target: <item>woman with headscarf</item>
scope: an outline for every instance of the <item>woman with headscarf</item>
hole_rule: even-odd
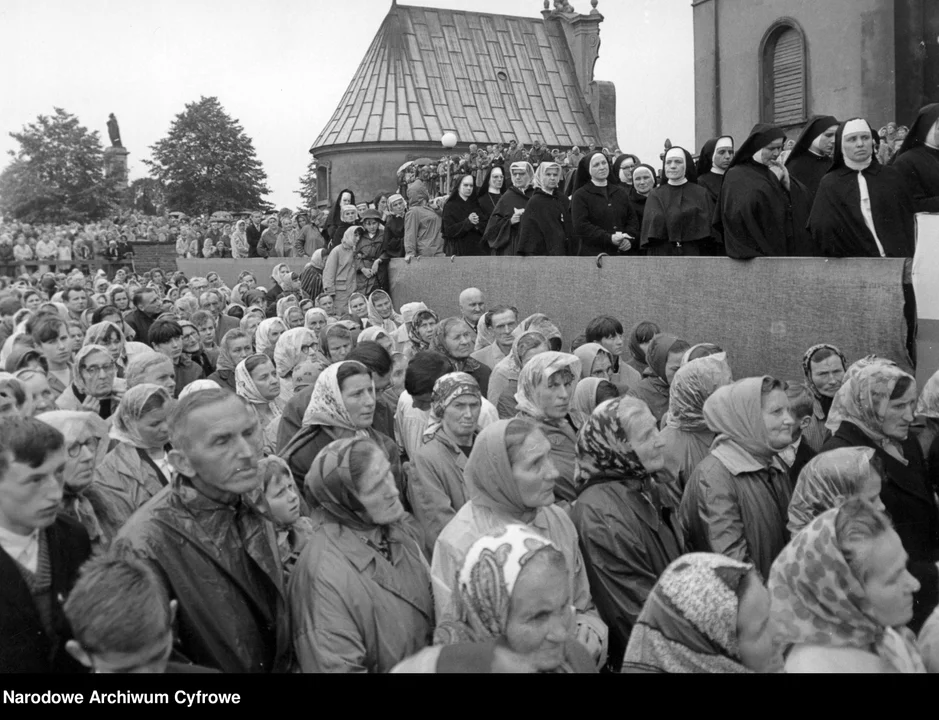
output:
[[[161,490],[172,478],[173,470],[167,458],[169,443],[168,417],[173,405],[172,396],[162,387],[151,384],[141,384],[128,390],[112,420],[110,432],[111,448],[100,465],[98,481],[117,496],[122,515],[121,524],[141,506]]]
[[[605,656],[607,628],[598,615],[590,596],[588,579],[577,541],[576,529],[565,511],[555,505],[553,488],[556,471],[550,457],[551,444],[532,422],[518,418],[495,422],[478,435],[463,474],[471,496],[439,535],[433,553],[432,574],[437,626],[460,619],[460,610],[454,594],[459,571],[469,550],[479,537],[512,524],[521,524],[550,541],[565,555],[569,572],[572,604],[576,610],[577,639],[583,643],[599,665]]]
[[[939,212],[939,103],[934,103],[924,107],[920,110],[905,139],[896,154],[893,165],[903,178],[909,193],[912,197],[915,212]]]
[[[320,507],[323,520],[304,550],[290,580],[288,598],[294,629],[294,647],[302,672],[387,672],[402,660],[430,643],[433,630],[433,603],[427,566],[422,554],[419,532],[410,522],[400,501],[390,466],[381,449],[366,438],[355,437],[331,442],[317,455],[305,479],[305,492]]]
[[[819,516],[793,538],[773,564],[768,586],[772,597],[772,619],[788,673],[860,672],[865,673],[924,673],[925,669],[912,632],[906,627],[913,615],[913,596],[920,584],[906,568],[904,546],[887,516],[862,499],[855,497]]]
[[[286,263],[279,263],[272,268],[271,273],[271,286],[266,289],[266,298],[268,305],[268,317],[276,315],[277,304],[285,292],[292,284],[291,279],[292,273],[289,267]]]
[[[576,497],[575,482],[575,468],[577,435],[586,420],[583,415],[571,409],[570,404],[574,389],[581,376],[581,361],[574,355],[549,351],[535,356],[522,369],[519,375],[516,396],[518,416],[535,422],[551,443],[551,458],[558,472],[554,491],[558,502],[572,503]]]
[[[287,320],[286,313],[290,306],[298,306],[297,298],[292,295],[283,295],[276,301],[275,308],[275,315],[284,321],[285,325],[287,325]]]
[[[780,128],[765,124],[757,124],[746,141],[738,149],[725,176],[714,218],[715,229],[723,237],[727,255],[732,258],[741,259],[763,256],[788,256],[805,247],[808,241],[808,234],[805,228],[811,206],[811,198],[802,183],[791,177],[785,167],[777,162],[786,136]]]
[[[508,184],[505,169],[500,165],[494,165],[488,170],[484,179],[478,190],[477,197],[480,209],[480,228],[485,231],[498,203],[508,190]]]
[[[527,205],[534,191],[531,185],[535,171],[529,162],[520,161],[511,163],[510,170],[512,184],[495,205],[485,230],[483,241],[490,248],[493,255],[504,256],[513,256],[517,254],[519,236],[521,228],[520,224]]]
[[[840,123],[835,117],[822,115],[811,118],[801,133],[785,162],[790,174],[803,184],[813,201],[822,179],[831,167],[831,160],[835,145],[835,136]]]
[[[419,352],[431,349],[431,345],[434,341],[438,319],[436,314],[425,307],[421,310],[417,311],[408,325],[407,323],[409,344],[406,348],[406,352],[412,357]]]
[[[292,376],[294,369],[302,362],[309,360],[319,361],[328,366],[328,361],[319,351],[318,344],[314,335],[311,331],[305,328],[293,328],[282,334],[276,343],[273,355],[273,359],[277,374],[281,381],[281,401],[285,404],[292,398],[295,392]]]
[[[446,243],[446,251],[447,255],[468,256],[489,255],[484,250],[482,235],[485,229],[481,222],[481,213],[473,174],[457,175],[452,189],[443,207],[442,218],[442,233]]]
[[[253,344],[248,334],[240,330],[229,330],[222,339],[219,349],[219,353],[216,362],[216,370],[208,378],[220,386],[233,392],[236,390],[235,369],[238,363],[253,353]]]
[[[392,194],[388,199],[388,213],[384,220],[384,252],[379,274],[379,286],[384,287],[390,287],[387,276],[389,261],[393,258],[404,258],[405,217],[407,210],[407,202],[401,194]]]
[[[586,417],[590,416],[597,407],[607,401],[620,397],[618,389],[611,382],[595,377],[587,377],[581,379],[576,385],[571,402],[571,409],[581,413]]]
[[[669,405],[669,388],[675,373],[680,366],[682,355],[691,347],[687,342],[667,333],[659,333],[650,340],[646,353],[648,367],[643,373],[643,377],[636,388],[635,395],[646,403],[658,422],[667,413]]]
[[[697,465],[685,489],[680,508],[681,524],[689,549],[701,552],[719,552],[742,562],[752,562],[765,578],[768,574],[772,562],[788,541],[787,520],[791,489],[787,468],[777,455],[791,443],[793,421],[788,409],[788,398],[781,381],[765,376],[749,378],[719,388],[704,402],[704,418],[708,426],[717,436],[708,455]]]
[[[640,373],[644,373],[648,368],[646,353],[649,344],[654,336],[661,332],[658,325],[649,321],[640,321],[630,331],[627,343],[630,357],[625,363]]]
[[[356,256],[359,262],[359,268],[355,279],[357,291],[366,296],[383,285],[382,278],[387,276],[387,272],[380,272],[385,258],[384,247],[384,236],[381,224],[381,215],[376,209],[367,209],[361,215],[359,224],[362,228],[361,236],[356,248]]]
[[[408,487],[409,498],[415,519],[422,528],[429,556],[440,532],[466,501],[469,492],[464,481],[464,470],[478,432],[481,407],[481,394],[475,379],[465,373],[458,372],[445,374],[435,382],[427,426],[411,459],[414,467]]]
[[[641,231],[645,209],[649,196],[657,186],[658,182],[654,168],[647,164],[638,164],[633,171],[633,183],[628,190],[628,198],[636,217],[637,223]]]
[[[598,343],[587,343],[578,347],[573,353],[581,361],[582,375],[583,379],[592,378],[613,382],[613,356],[611,352]]]
[[[90,326],[86,332],[84,340],[84,345],[96,345],[104,347],[108,350],[110,356],[117,368],[116,372],[118,378],[123,378],[128,358],[124,332],[118,325],[109,321],[103,321]],[[145,348],[141,343],[133,343],[138,351]]]
[[[883,480],[883,467],[872,448],[845,447],[829,451],[816,456],[807,463],[800,474],[790,501],[788,529],[793,537],[824,512],[839,506],[846,500],[853,497],[860,497],[882,512],[885,508],[880,498]]]
[[[705,190],[711,203],[712,208],[717,206],[721,188],[723,184],[725,174],[734,156],[734,139],[730,136],[722,136],[708,140],[700,152],[696,167],[696,178],[695,182]]]
[[[264,319],[258,326],[255,335],[255,348],[257,352],[265,354],[272,360],[274,349],[278,340],[283,333],[287,331],[285,323],[278,317]]]
[[[575,242],[580,256],[595,256],[602,253],[638,255],[639,251],[641,228],[624,186],[609,184],[609,178],[611,170],[609,160],[602,152],[594,152],[584,157],[578,166],[571,206]]]
[[[247,225],[246,221],[242,219],[237,221],[233,230],[230,236],[230,242],[233,259],[245,259],[249,257],[250,250],[246,233]]]
[[[915,243],[913,202],[898,170],[891,166],[884,167],[873,157],[876,135],[865,119],[854,118],[838,128],[831,167],[820,183],[809,220],[809,226],[818,254],[830,257],[912,257]]]
[[[571,244],[573,236],[573,226],[567,201],[563,198],[558,185],[562,177],[561,165],[553,162],[542,162],[535,173],[532,184],[534,189],[521,220],[516,254],[523,256],[563,256],[571,254]]]
[[[698,242],[710,240],[712,207],[706,191],[695,182],[696,175],[691,154],[685,149],[675,146],[666,151],[663,169],[664,184],[652,191],[646,204],[641,232],[641,246],[648,256],[700,256]]]
[[[575,478],[577,497],[571,512],[571,518],[577,530],[593,597],[601,617],[610,629],[609,669],[616,673],[620,668],[632,628],[654,584],[669,564],[682,553],[682,545],[674,512],[661,502],[654,474],[664,469],[663,444],[654,419],[642,401],[628,397],[605,402],[587,419],[577,439]]]
[[[117,366],[112,359],[108,349],[99,345],[84,345],[78,352],[74,361],[72,382],[56,400],[56,405],[60,410],[85,411],[94,412],[104,419],[109,419],[119,403],[122,388],[126,386],[123,380],[117,388]]]
[[[518,407],[515,397],[518,387],[518,377],[524,365],[536,355],[550,350],[547,338],[541,332],[532,330],[518,335],[508,356],[497,363],[490,378],[490,384],[487,398],[497,409],[500,418],[507,419],[515,416]]]
[[[346,307],[352,293],[356,291],[356,277],[360,264],[356,254],[356,248],[363,231],[359,226],[353,226],[348,228],[335,248],[329,253],[323,273],[323,280],[324,292],[331,294],[336,308]]]
[[[925,464],[919,443],[910,433],[917,396],[915,379],[895,366],[874,362],[855,372],[849,371],[832,407],[830,418],[840,418],[840,422],[832,437],[827,440],[822,449],[826,451],[844,447],[865,447],[874,449],[884,469],[881,498],[909,557],[909,568],[923,586],[915,598],[914,618],[911,627],[916,632],[939,602],[939,570],[935,564],[939,559],[939,512],[935,500],[935,489],[928,483]]]
[[[710,553],[689,553],[672,562],[655,584],[632,630],[623,665],[622,673],[723,674],[771,671],[777,659],[773,643],[772,627],[769,622],[770,600],[766,587],[753,565]]]
[[[305,313],[304,326],[313,333],[318,343],[320,334],[326,327],[329,321],[329,317],[323,308],[312,308]]]
[[[806,384],[815,399],[812,417],[807,428],[803,432],[804,439],[815,452],[819,452],[831,434],[825,426],[833,401],[844,380],[847,364],[843,354],[836,346],[824,343],[811,346],[803,355],[802,366]]]
[[[708,454],[716,434],[708,426],[703,414],[703,407],[708,398],[719,388],[729,384],[733,381],[731,370],[726,361],[726,355],[714,355],[692,361],[682,367],[676,372],[669,390],[669,408],[661,434],[664,444],[665,470],[669,480],[663,486],[665,502],[675,510],[679,509],[684,490],[695,468]]]
[[[451,361],[456,372],[464,372],[472,376],[478,384],[483,394],[488,394],[489,381],[492,371],[485,365],[471,357],[474,348],[475,338],[472,330],[461,317],[450,317],[439,322],[436,327],[433,342],[430,349],[447,357]]]

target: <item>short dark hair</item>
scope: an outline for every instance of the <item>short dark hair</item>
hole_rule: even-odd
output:
[[[506,312],[513,312],[516,322],[518,321],[519,311],[515,307],[500,305],[485,313],[485,326],[488,328],[492,328],[493,317],[499,314],[502,314]]]
[[[585,332],[586,339],[588,343],[600,342],[601,340],[618,335],[622,335],[624,331],[621,322],[617,319],[611,316],[599,316],[590,321],[587,326]]]
[[[148,294],[157,294],[156,290],[152,288],[144,286],[139,288],[133,293],[132,300],[135,307],[139,309],[142,305],[144,296]]]
[[[412,396],[427,395],[433,392],[433,386],[437,379],[453,370],[453,364],[447,357],[440,353],[430,350],[417,352],[409,363],[405,373],[405,390]]]
[[[174,339],[182,337],[183,333],[182,327],[175,320],[165,319],[157,319],[150,327],[148,335],[148,339],[151,345],[158,345],[167,343]]]
[[[357,375],[367,375],[371,378],[371,372],[366,366],[359,362],[346,360],[342,362],[337,372],[337,383],[341,391],[346,380]]]
[[[31,334],[35,342],[40,343],[46,343],[55,341],[59,337],[60,327],[64,325],[68,329],[68,325],[59,315],[47,315],[39,318],[33,326]]]
[[[190,322],[198,328],[199,325],[208,322],[212,322],[214,326],[215,321],[214,317],[207,311],[203,310],[198,310],[191,315]]]
[[[36,469],[45,462],[49,454],[63,448],[65,443],[64,437],[60,431],[45,423],[34,418],[7,417],[0,420],[0,482],[6,474],[11,461],[22,463]]]
[[[73,293],[78,292],[85,293],[85,287],[78,287],[68,286],[63,290],[62,294],[62,298],[65,303],[69,302],[70,298]]]
[[[96,324],[102,322],[106,317],[115,316],[120,317],[123,324],[123,316],[120,310],[115,305],[105,305],[95,310],[92,315],[92,324]]]
[[[357,361],[366,366],[371,372],[380,376],[386,376],[392,369],[392,358],[385,348],[376,342],[366,341],[357,345],[346,357],[346,361]]]
[[[595,399],[597,406],[608,400],[620,397],[620,393],[614,384],[606,380],[602,380],[597,386],[595,393]]]
[[[245,313],[244,309],[237,305],[233,305],[227,309],[225,314],[231,317],[233,317],[239,320],[243,318]]]

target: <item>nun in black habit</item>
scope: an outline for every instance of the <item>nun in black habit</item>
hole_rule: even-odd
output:
[[[571,206],[576,244],[579,250],[576,254],[583,256],[594,256],[604,253],[619,255],[638,255],[641,228],[630,203],[627,189],[622,185],[615,185],[609,182],[611,167],[609,161],[602,152],[594,151],[583,158],[578,166]]]
[[[521,221],[524,211],[533,192],[531,186],[534,170],[531,164],[525,161],[511,163],[510,170],[512,185],[498,202],[488,223],[482,240],[492,251],[493,255],[506,256],[516,255]]]
[[[442,217],[442,235],[446,242],[446,251],[448,255],[465,256],[477,256],[490,254],[483,251],[482,234],[484,228],[481,224],[480,210],[474,176],[470,173],[458,177],[443,208]]]
[[[629,189],[629,201],[636,215],[639,226],[641,229],[645,210],[649,196],[658,184],[656,173],[653,167],[642,162],[633,169],[633,185]]]
[[[711,236],[711,203],[705,190],[694,182],[696,175],[692,155],[683,148],[675,146],[666,152],[663,171],[666,183],[652,191],[646,204],[641,235],[641,245],[649,256],[700,256],[699,242],[708,240]]]
[[[939,212],[939,102],[922,108],[897,153],[893,165],[901,174],[912,197],[915,212]]]
[[[521,256],[562,256],[570,254],[570,239],[572,235],[572,225],[567,202],[558,186],[563,177],[561,166],[553,162],[542,162],[536,171],[533,180],[534,191],[529,201],[520,224],[520,233],[517,254]]]
[[[808,193],[799,181],[791,177],[785,167],[777,162],[786,134],[773,125],[758,124],[736,153],[730,167],[726,173],[715,214],[715,230],[723,235],[727,255],[732,258],[743,259],[764,256],[793,256],[812,255],[809,236],[805,228],[810,209]]]
[[[477,196],[481,213],[480,222],[481,227],[484,232],[499,200],[504,196],[510,183],[507,169],[500,165],[494,165],[488,171],[482,184],[479,189]]]
[[[826,257],[912,257],[914,248],[913,202],[896,168],[881,166],[874,155],[876,134],[864,119],[851,119],[837,130],[832,167],[821,181],[809,222],[809,228],[817,245]]]
[[[813,198],[817,192],[820,182],[831,166],[831,160],[834,147],[834,138],[840,122],[832,116],[816,116],[811,119],[803,130],[790,153],[785,164],[791,175],[801,182]]]
[[[734,142],[732,136],[722,136],[707,141],[700,152],[697,164],[697,184],[706,190],[713,206],[717,206],[720,190],[724,180],[724,176],[732,161],[734,153]]]

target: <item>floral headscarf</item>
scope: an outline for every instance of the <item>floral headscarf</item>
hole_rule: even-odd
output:
[[[836,346],[824,343],[811,346],[804,354],[802,360],[802,367],[807,386],[817,400],[822,401],[823,396],[812,380],[811,361],[815,354],[821,350],[826,349],[830,350],[836,354],[841,360],[843,368],[847,369],[848,365],[845,356]]]
[[[273,344],[269,336],[275,327],[280,326],[284,333],[287,329],[285,324],[279,317],[264,319],[257,327],[255,336],[256,344],[256,349],[258,353],[269,354],[273,349]]]
[[[542,333],[535,331],[527,331],[516,337],[511,350],[509,354],[496,365],[503,368],[509,381],[517,381],[522,367],[522,361],[519,346],[523,338],[530,337],[538,341],[538,346],[542,346],[546,348],[545,352],[547,352],[548,344],[548,340]]]
[[[316,455],[306,476],[304,485],[307,494],[337,522],[354,530],[367,531],[377,528],[376,524],[368,516],[366,510],[358,498],[351,471],[351,458],[354,446],[359,438],[346,438],[331,442]],[[382,452],[376,445],[375,452]]]
[[[338,379],[338,372],[346,363],[342,362],[330,365],[321,373],[317,380],[302,421],[302,426],[316,425],[330,427],[335,427],[354,432],[357,436],[368,437],[368,431],[360,429],[355,425],[343,401]]]
[[[846,375],[844,383],[837,393],[829,418],[837,410],[839,428],[841,421],[849,421],[861,429],[864,434],[877,443],[888,453],[905,463],[901,449],[897,443],[883,434],[882,428],[886,410],[897,382],[904,376],[912,381],[915,390],[915,379],[895,366],[875,363],[862,368],[859,372],[850,376]]]
[[[738,590],[743,580],[753,569],[753,565],[737,561],[722,555],[709,553],[689,553],[673,561],[665,570],[651,591],[632,631],[625,655],[623,668],[665,673],[749,673],[740,658],[737,629],[739,607]]]
[[[110,321],[104,321],[91,325],[86,332],[84,340],[84,345],[94,345],[105,346],[107,336],[113,332],[116,332],[121,344],[120,363],[125,364],[127,359],[126,354],[126,339],[122,328]]]
[[[575,485],[582,486],[593,478],[599,476],[614,476],[620,478],[631,478],[644,481],[649,479],[650,475],[637,456],[628,437],[628,426],[630,417],[637,412],[649,412],[647,406],[640,400],[629,396],[606,401],[596,408],[582,428],[578,436],[576,448]]]
[[[925,383],[918,400],[915,412],[917,416],[939,419],[939,372],[937,372]]]
[[[442,426],[444,412],[451,403],[459,397],[469,395],[481,399],[481,391],[475,378],[463,372],[456,372],[446,374],[437,379],[434,385],[428,422],[423,434],[423,442],[429,442]]]
[[[773,563],[768,584],[771,596],[771,614],[783,649],[796,644],[811,644],[840,648],[874,649],[879,657],[899,672],[926,672],[911,632],[905,628],[899,630],[881,625],[874,617],[863,584],[855,575],[844,556],[837,540],[836,521],[840,508],[833,508],[819,516],[794,537]]]
[[[891,360],[874,355],[869,355],[857,361],[847,368],[842,384],[832,403],[825,426],[832,433],[837,432],[841,422],[845,419],[844,408],[847,402],[847,397],[850,391],[846,386],[857,377],[862,370],[873,365],[879,365],[897,367],[896,363]]]
[[[143,409],[152,396],[159,395],[163,398],[163,407],[170,405],[173,401],[166,389],[154,384],[146,383],[132,387],[124,394],[118,407],[111,419],[110,438],[118,442],[126,443],[140,449],[149,449],[142,437],[139,428],[140,422],[143,416]]]
[[[390,296],[385,290],[378,289],[371,293],[367,299],[368,315],[368,320],[373,326],[381,328],[390,335],[403,323],[403,319],[401,315],[395,312],[392,305],[392,313],[389,318],[383,319],[375,307],[375,299],[380,296],[384,296],[391,302]]]
[[[285,332],[278,338],[274,351],[274,361],[277,373],[280,378],[286,378],[300,362],[310,359],[312,351],[316,349],[316,339],[312,331],[305,328],[293,328]],[[308,346],[307,352],[302,351],[304,346]]]
[[[669,390],[669,411],[666,417],[666,425],[672,428],[692,432],[709,430],[704,418],[703,409],[705,402],[717,389],[733,382],[732,374],[723,353],[690,361],[676,372]]]
[[[727,467],[738,459],[741,451],[765,466],[770,464],[777,453],[771,446],[762,413],[762,384],[766,376],[748,378],[718,388],[704,403],[703,414],[708,428],[717,434],[710,452]]]
[[[415,352],[424,351],[430,349],[431,343],[423,340],[418,332],[420,325],[428,319],[432,319],[438,323],[438,316],[432,311],[426,308],[415,313],[411,322],[408,326],[408,336],[413,346]],[[431,340],[436,341],[436,336]]]
[[[860,493],[873,471],[871,461],[875,455],[874,448],[846,447],[825,452],[813,458],[801,471],[790,501],[788,529],[793,536],[823,512],[840,505],[842,501]]]
[[[578,347],[573,353],[580,361],[584,377],[588,378],[592,376],[592,369],[597,357],[604,354],[610,361],[612,366],[614,359],[611,353],[598,343],[587,343]]]
[[[481,367],[481,363],[470,356],[463,358],[456,358],[452,356],[447,348],[445,340],[449,329],[460,323],[466,324],[466,321],[461,317],[449,317],[439,322],[436,328],[434,337],[430,349],[441,354],[450,359],[456,371],[471,373],[476,371]]]
[[[545,315],[541,313],[536,313],[523,320],[513,332],[513,334],[516,338],[520,338],[524,334],[534,331],[539,333],[545,337],[547,341],[555,339],[562,340],[562,335],[558,327]]]
[[[250,356],[239,362],[235,369],[236,391],[237,394],[252,404],[268,407],[275,417],[281,414],[280,410],[274,401],[266,399],[259,391],[250,371],[247,368],[247,361],[253,358],[263,357],[264,361],[271,362],[268,355],[256,354]]]
[[[96,353],[101,353],[106,357],[108,362],[113,362],[110,353],[107,348],[101,345],[91,344],[87,344],[82,346],[76,354],[73,363],[72,383],[77,390],[86,395],[89,391],[83,379],[81,370],[86,359],[90,355]]]
[[[581,373],[581,362],[576,356],[565,353],[549,351],[535,356],[521,370],[518,380],[518,389],[515,396],[517,403],[518,411],[536,420],[545,420],[544,410],[536,404],[535,397],[536,390],[548,382],[555,373],[567,369],[571,371],[574,377],[573,381],[575,385],[579,381]]]

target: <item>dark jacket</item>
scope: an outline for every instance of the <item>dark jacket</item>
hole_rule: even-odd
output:
[[[91,556],[91,547],[87,533],[79,523],[60,514],[51,526],[43,530],[48,550],[51,574],[51,623],[54,636],[50,637],[44,629],[37,607],[21,571],[10,555],[0,549],[0,673],[57,673],[84,672],[84,668],[66,652],[64,645],[73,636],[62,609],[64,601],[76,581],[79,568]]]
[[[905,465],[885,451],[859,428],[849,421],[843,421],[836,433],[823,445],[823,451],[846,447],[868,447],[874,449],[884,468],[884,475],[880,496],[909,557],[908,569],[922,585],[914,597],[914,616],[909,628],[917,632],[939,602],[939,570],[936,565],[939,555],[939,511],[936,506],[935,489],[928,485],[921,446],[912,436],[902,443],[902,453],[909,463]]]
[[[217,319],[216,324],[216,345],[220,347],[223,336],[230,330],[240,328],[240,321],[236,318],[222,313]]]
[[[491,249],[493,255],[506,256],[516,255],[521,222],[511,225],[511,219],[516,209],[526,207],[533,192],[530,187],[524,192],[513,186],[509,188],[499,201],[490,218],[484,233],[484,241]]]
[[[590,182],[577,190],[572,196],[571,207],[575,237],[579,248],[578,254],[584,256],[594,256],[601,253],[638,255],[641,228],[631,204],[626,190],[623,186],[610,184],[605,187],[599,187]],[[613,243],[612,235],[617,232],[624,232],[633,238],[630,250],[626,253],[621,253]]]
[[[567,203],[562,197],[559,190],[549,194],[537,188],[530,199],[521,220],[517,254],[531,256],[562,256],[571,254],[571,243],[573,235],[573,225]]]
[[[920,145],[904,152],[895,158],[893,166],[902,176],[911,195],[913,200],[915,212],[927,212],[934,213],[939,212],[939,150]]]
[[[208,379],[216,383],[221,387],[236,392],[236,387],[235,370],[217,370],[207,378]]]
[[[810,444],[803,438],[799,444],[793,464],[789,470],[790,486],[790,490],[794,491],[799,476],[802,470],[817,454]]]
[[[176,385],[174,396],[178,398],[183,389],[192,382],[205,377],[202,367],[198,364],[194,362],[184,354],[181,354],[179,361],[174,367],[175,371]]]
[[[786,164],[791,176],[800,181],[805,187],[810,196],[814,198],[817,192],[822,179],[831,167],[832,158],[828,156],[820,156],[812,152],[806,152]]]
[[[452,194],[443,207],[442,218],[442,234],[446,242],[446,251],[447,255],[468,256],[489,255],[489,247],[483,245],[482,239],[485,226],[481,225],[481,214],[478,202],[474,194],[469,200],[464,200],[457,194]],[[480,222],[474,225],[469,219],[470,214],[475,214],[480,218]]]
[[[263,231],[261,227],[256,227],[253,223],[249,221],[246,227],[246,237],[249,249],[248,258],[257,258],[261,256],[258,253],[258,245]]]
[[[125,322],[135,333],[134,341],[150,346],[149,336],[149,330],[155,319],[137,309],[135,309],[125,317]]]

